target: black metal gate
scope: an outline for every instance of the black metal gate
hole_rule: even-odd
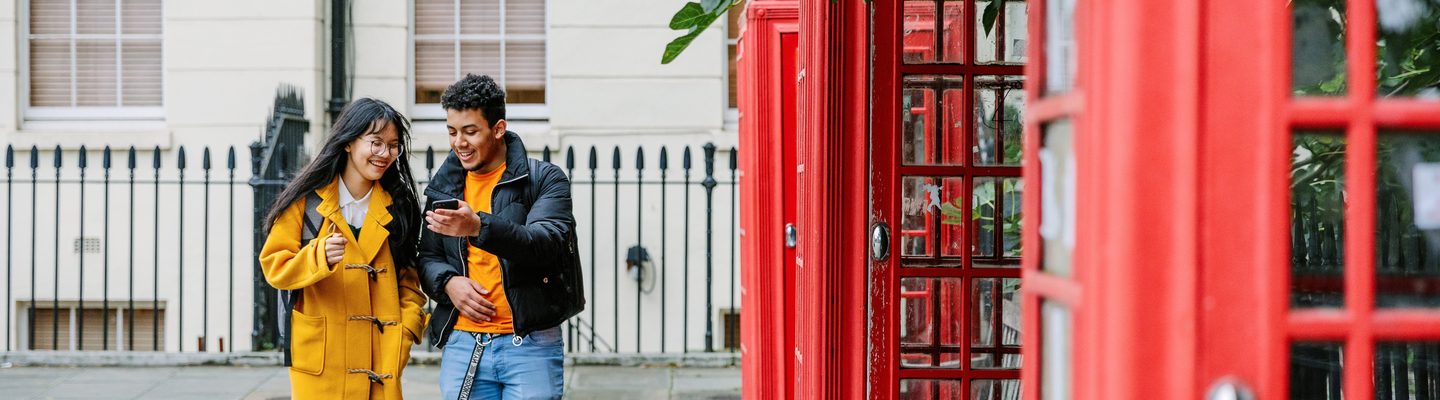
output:
[[[254,236],[253,279],[255,296],[253,329],[251,334],[255,351],[280,348],[286,345],[280,331],[284,325],[282,321],[290,316],[282,308],[281,293],[266,282],[260,266],[258,256],[267,236],[263,219],[281,191],[285,188],[296,171],[308,161],[304,149],[304,139],[309,129],[310,122],[305,118],[303,98],[295,87],[282,86],[277,93],[263,139],[251,144],[252,177],[250,183],[254,191]]]

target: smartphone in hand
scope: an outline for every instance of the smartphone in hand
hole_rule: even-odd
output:
[[[460,200],[452,198],[453,199],[448,199],[438,200],[431,203],[431,210],[445,209],[452,210],[458,210]]]

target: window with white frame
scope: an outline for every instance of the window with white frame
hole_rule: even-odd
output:
[[[414,21],[414,100],[418,108],[432,108],[436,110],[442,94],[447,87],[468,73],[486,74],[496,79],[506,89],[508,105],[543,104],[546,100],[546,0],[415,0]],[[421,110],[416,110],[420,114],[428,114]]]
[[[738,48],[741,31],[741,21],[744,17],[746,6],[745,0],[739,0],[729,11],[727,21],[727,42],[729,66],[728,71],[728,90],[727,94],[728,102],[728,108],[733,109],[737,108],[738,100],[738,88],[737,84],[738,64]]]
[[[75,119],[127,120],[134,119],[160,119],[162,103],[162,0],[29,0],[26,24],[28,86],[26,120]]]

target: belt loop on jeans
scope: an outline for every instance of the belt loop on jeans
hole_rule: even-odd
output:
[[[465,373],[457,400],[469,400],[479,365],[485,349],[492,341],[494,337],[489,334],[466,332],[470,334],[474,337],[476,344],[474,348]]]

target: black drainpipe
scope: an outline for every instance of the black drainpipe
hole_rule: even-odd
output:
[[[331,94],[328,104],[327,111],[332,121],[337,117],[339,113],[349,101],[347,64],[348,58],[347,36],[349,24],[349,0],[332,0],[331,35]]]

